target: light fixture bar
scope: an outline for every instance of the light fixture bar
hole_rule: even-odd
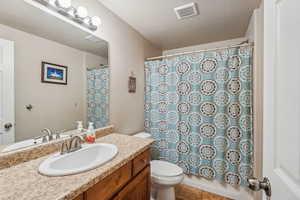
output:
[[[80,12],[84,11],[82,15],[78,15],[78,9],[71,7],[66,9],[61,7],[59,7],[55,4],[51,4],[50,1],[52,0],[32,0],[34,1],[41,4],[51,10],[56,12],[73,21],[79,24],[84,27],[89,29],[93,31],[95,31],[98,29],[98,25],[97,27],[91,20],[93,18],[89,16],[85,16],[87,15],[86,10],[81,9],[84,7],[78,7],[80,8],[79,11]],[[88,19],[88,23],[87,21]]]

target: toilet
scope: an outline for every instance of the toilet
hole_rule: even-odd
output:
[[[182,169],[176,165],[172,163],[164,161],[158,160],[153,160],[150,162],[151,172],[151,200],[175,200],[175,192],[174,187],[182,182],[184,177],[184,174]],[[143,132],[134,135],[135,137],[146,138],[151,138],[151,135],[147,133]]]

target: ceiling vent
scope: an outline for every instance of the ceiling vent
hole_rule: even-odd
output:
[[[174,10],[178,19],[183,19],[193,17],[199,14],[197,7],[197,4],[195,3],[191,3],[175,8],[174,9]]]

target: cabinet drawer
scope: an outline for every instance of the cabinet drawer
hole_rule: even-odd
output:
[[[91,200],[107,200],[109,199],[116,193],[131,179],[132,163],[133,162],[129,162],[111,175],[102,180],[91,188],[86,192],[86,199]]]
[[[150,150],[146,150],[146,151],[137,156],[133,161],[133,170],[132,172],[133,176],[137,175],[140,171],[146,167],[150,162]]]

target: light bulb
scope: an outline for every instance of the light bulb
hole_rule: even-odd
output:
[[[61,8],[67,9],[71,7],[71,0],[56,0],[56,5]]]
[[[71,7],[72,8],[68,9],[68,14],[73,17],[75,16],[75,12],[76,12],[75,8]]]
[[[86,18],[88,15],[87,9],[85,7],[79,6],[76,11],[76,16],[80,18]]]
[[[91,18],[89,17],[85,17],[87,18],[83,18],[85,19],[83,20],[85,24],[89,25],[91,22]]]
[[[48,0],[49,4],[53,5],[54,7],[56,3],[55,4],[56,0],[49,0],[49,2]]]
[[[91,19],[91,24],[95,26],[100,26],[102,23],[101,19],[97,16],[93,16]]]

